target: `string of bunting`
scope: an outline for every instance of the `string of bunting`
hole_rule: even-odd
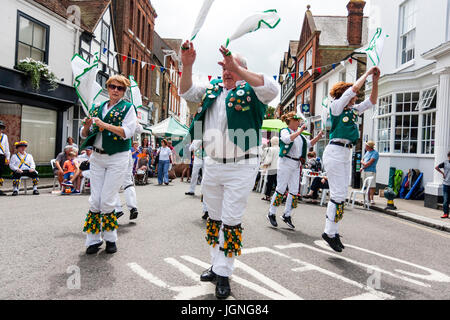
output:
[[[109,50],[115,57],[114,58],[118,55],[122,57],[122,61],[124,62],[128,59],[131,59],[132,66],[136,63],[141,63],[141,70],[147,65],[151,67],[151,71],[154,71],[155,68],[158,68],[161,72],[168,71],[172,73],[177,71],[171,68],[166,68],[162,66],[155,65],[151,63],[144,61],[116,52]],[[302,77],[308,72],[312,77],[313,72],[316,71],[320,74],[325,68],[332,67],[333,71],[339,63],[334,63],[314,68],[299,72],[300,77]],[[273,77],[276,82],[279,78],[279,76],[284,77],[289,76],[294,79],[296,72],[288,73],[279,75],[274,75]],[[346,62],[353,63],[353,58],[348,58],[350,59],[340,61],[340,64],[344,66]],[[213,75],[207,75],[209,82],[213,79]],[[107,48],[104,48],[102,53],[105,54],[108,50]],[[182,72],[180,70],[178,73],[181,78]],[[216,79],[221,79],[221,76],[217,76]]]

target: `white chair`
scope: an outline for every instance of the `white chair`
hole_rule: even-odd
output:
[[[300,194],[303,196],[307,194],[308,192],[309,183],[310,179],[307,176],[307,172],[305,169],[303,172],[302,170],[302,175],[300,189]]]
[[[56,190],[55,189],[56,184],[59,180],[58,179],[58,175],[56,174],[54,174],[53,187],[52,191]],[[56,159],[52,159],[50,162],[52,169],[53,173],[55,169],[56,168],[55,163],[56,163]]]
[[[24,193],[26,196],[27,192],[27,180],[31,179],[30,178],[26,176],[24,176],[20,178],[19,189],[20,191],[20,183],[22,183],[24,189]]]
[[[326,201],[327,197],[329,194],[329,189],[322,189],[322,193],[320,206],[323,206]]]
[[[264,193],[265,192],[268,178],[267,170],[265,176],[264,174],[264,179],[262,187],[260,191],[260,193]]]
[[[266,171],[262,169],[259,170],[260,174],[260,178],[258,182],[257,189],[256,187],[256,192],[261,193],[263,189],[262,188],[263,182],[264,184],[264,179],[268,178],[267,177],[267,171]]]
[[[350,200],[352,200],[352,208],[354,208],[354,206],[356,195],[360,194],[363,195],[364,203],[364,208],[366,208],[370,211],[369,195],[370,185],[371,184],[374,177],[369,177],[364,180],[363,185],[361,190],[354,190],[350,193],[350,197],[347,200],[347,205]]]

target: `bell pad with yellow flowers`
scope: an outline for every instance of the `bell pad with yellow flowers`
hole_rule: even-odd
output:
[[[297,208],[298,206],[299,199],[298,195],[292,195],[292,208]]]
[[[235,256],[241,256],[242,240],[242,233],[243,229],[240,224],[236,226],[230,226],[224,225],[223,232],[224,230],[224,241],[223,250],[226,257],[232,258],[234,252]]]
[[[93,234],[97,234],[102,231],[101,230],[101,214],[99,213],[95,213],[91,211],[90,210],[85,221],[83,232],[85,232]]]
[[[221,228],[222,223],[223,222],[210,219],[208,219],[207,224],[207,234],[206,238],[205,238],[209,245],[212,245],[214,248],[218,243],[219,245],[219,232]]]
[[[115,214],[115,212],[114,212],[107,214],[103,214],[102,219],[102,228],[104,232],[107,231],[113,231],[117,229],[118,229],[118,224],[117,217]]]
[[[274,207],[278,207],[282,204],[283,198],[283,194],[281,194],[276,191],[276,195],[273,205]]]
[[[345,203],[344,202],[338,203],[333,200],[330,201],[336,205],[336,213],[335,217],[334,222],[337,223],[343,219],[344,211],[344,207]]]

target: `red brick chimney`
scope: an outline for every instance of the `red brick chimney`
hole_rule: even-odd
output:
[[[367,3],[363,0],[350,0],[347,6],[348,13],[347,36],[349,45],[361,45],[362,39],[363,16],[364,8]]]

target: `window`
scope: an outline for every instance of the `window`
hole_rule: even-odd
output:
[[[160,93],[160,74],[158,70],[156,73],[156,83],[155,92],[159,97]]]
[[[324,99],[326,97],[328,97],[329,93],[329,83],[327,80],[325,83],[324,81],[323,88],[323,95]]]
[[[406,93],[400,93],[396,95],[397,97],[396,112],[398,113],[407,112],[411,112],[415,111],[418,105],[420,94],[419,92],[410,92]]]
[[[422,97],[420,102],[416,108],[416,110],[419,110],[419,106],[421,110],[425,110],[434,109],[436,108],[436,102],[437,88],[433,88],[428,90],[427,90],[422,93]]]
[[[435,146],[435,136],[436,116],[436,112],[430,112],[428,113],[423,115],[422,120],[423,118],[422,127],[422,153],[425,154],[434,154]]]
[[[129,29],[133,31],[133,22],[134,6],[134,0],[130,0],[130,4],[129,19]]]
[[[49,26],[42,23],[34,19],[19,11],[18,13],[17,22],[16,49],[16,64],[18,64],[20,60],[27,58],[31,58],[37,61],[48,63],[48,48],[49,30]]]
[[[339,81],[344,82],[346,82],[346,72],[345,70],[339,73]]]
[[[23,105],[22,110],[21,139],[29,142],[28,152],[33,155],[33,157],[36,163],[48,163],[49,160],[54,158],[55,154],[56,140],[57,116],[57,112],[55,111]]]
[[[415,57],[415,48],[416,26],[416,4],[415,0],[409,0],[400,6],[400,37],[399,41],[400,53],[400,66],[414,59]]]
[[[304,57],[302,57],[299,62],[298,65],[299,74],[301,73],[299,72],[304,72]]]
[[[138,10],[137,22],[136,37],[141,38],[141,33],[140,35],[141,29],[141,12],[142,11]]]
[[[419,120],[419,114],[407,114],[403,115],[395,115],[395,144],[394,151],[395,153],[412,154],[417,153],[418,130]]]
[[[104,22],[102,22],[101,42],[101,46],[100,51],[103,55],[103,50],[104,48],[109,49],[109,43],[110,27]]]
[[[382,153],[390,153],[391,130],[392,116],[391,118],[392,106],[392,95],[384,97],[379,99],[378,115],[382,116],[378,118],[377,137],[378,152]]]
[[[311,66],[312,68],[312,48],[310,48],[307,53],[306,56],[306,70],[308,70]]]

